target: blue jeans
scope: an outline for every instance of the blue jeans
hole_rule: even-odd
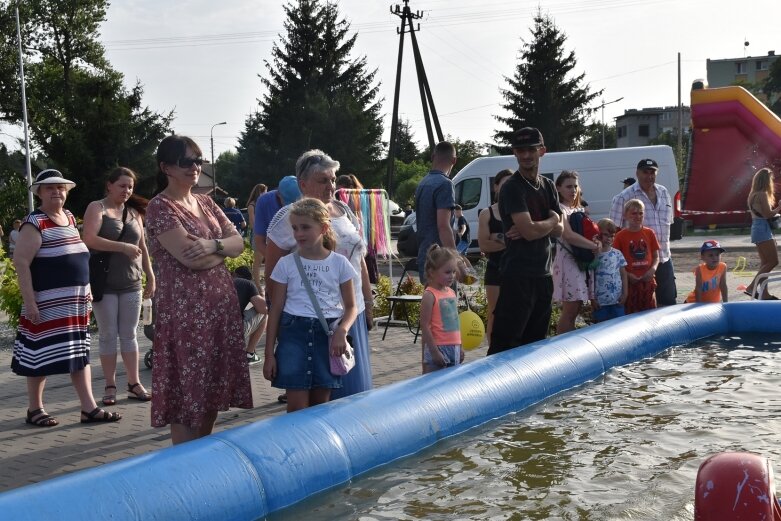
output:
[[[620,304],[615,304],[609,305],[602,306],[598,309],[593,311],[593,317],[596,322],[601,322],[609,320],[615,318],[621,317],[625,315],[624,306]]]

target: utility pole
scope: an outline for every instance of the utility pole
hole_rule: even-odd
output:
[[[408,6],[409,0],[404,0],[404,7],[397,5],[389,9],[391,13],[401,18],[401,28],[396,28],[399,36],[399,45],[396,77],[389,148],[386,187],[390,197],[393,195],[393,178],[395,170],[395,159],[398,136],[398,111],[404,42],[404,34],[409,33],[411,38],[419,88],[429,146],[432,151],[435,145],[432,127],[432,119],[438,140],[443,142],[444,138],[434,104],[433,99],[415,34],[413,21],[422,18],[423,13],[419,11],[413,13]],[[420,27],[418,22],[418,32]]]
[[[685,172],[685,165],[683,165],[683,111],[681,91],[681,53],[678,51],[678,61],[677,65],[678,69],[678,122],[677,157],[679,172]]]

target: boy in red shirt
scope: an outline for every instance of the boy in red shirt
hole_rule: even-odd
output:
[[[660,246],[653,230],[643,226],[644,218],[644,203],[638,199],[630,199],[624,206],[624,221],[628,224],[615,235],[613,247],[622,252],[627,262],[626,270],[629,283],[628,297],[625,306],[625,314],[656,308],[655,292],[656,282],[654,277],[659,261],[659,254]]]

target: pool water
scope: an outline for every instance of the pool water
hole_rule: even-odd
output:
[[[777,475],[781,476],[781,337],[775,335],[713,337],[690,346],[670,349],[657,357],[611,370],[598,380],[552,398],[535,407],[446,440],[428,450],[395,463],[268,518],[275,520],[319,520],[348,519],[370,520],[549,519],[582,520],[691,520],[693,516],[693,494],[698,466],[710,454],[728,450],[751,451],[770,457]]]

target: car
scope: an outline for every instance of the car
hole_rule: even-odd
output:
[[[402,225],[405,219],[405,213],[401,207],[398,204],[391,200],[388,201],[389,205],[390,221],[391,226],[398,226]]]
[[[418,253],[418,242],[416,232],[417,228],[416,223],[416,215],[414,211],[405,218],[398,233],[397,242],[397,249],[400,255],[410,257],[417,257]]]

